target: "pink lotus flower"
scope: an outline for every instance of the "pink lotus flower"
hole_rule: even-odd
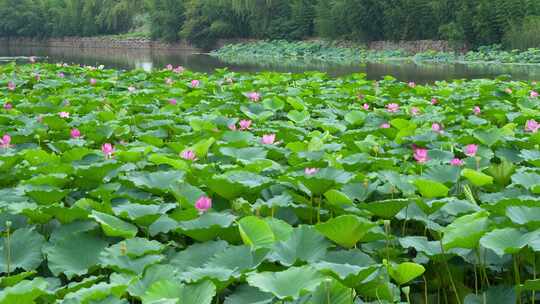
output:
[[[535,91],[531,91],[530,93],[530,97],[532,98],[536,98],[539,97],[539,93]]]
[[[540,128],[540,124],[535,120],[527,120],[525,127],[525,131],[535,133],[537,133]]]
[[[6,110],[10,110],[14,107],[13,106],[10,102],[6,102],[5,104],[4,102],[3,108]]]
[[[400,107],[399,104],[393,103],[391,103],[386,106],[387,107],[387,111],[391,113],[395,113],[399,111]]]
[[[383,129],[387,129],[391,128],[391,127],[389,123],[384,123],[380,125],[380,128]]]
[[[419,114],[420,110],[416,107],[413,107],[410,109],[411,115],[416,116]]]
[[[65,76],[66,75],[62,72],[60,72],[56,75],[60,78],[64,78]]]
[[[251,101],[256,102],[260,101],[261,97],[260,93],[256,92],[250,92],[245,95],[251,100]]]
[[[305,168],[305,170],[304,171],[306,175],[312,175],[316,174],[319,170],[318,168]]]
[[[63,112],[65,111],[59,113],[59,117],[64,118],[68,118],[70,117],[70,113],[68,112]]]
[[[200,81],[198,80],[192,80],[191,83],[192,88],[196,88],[199,87],[200,83]]]
[[[363,105],[363,109],[365,110],[369,110],[370,109],[370,105],[368,103],[364,103]]]
[[[173,65],[171,64],[167,64],[166,66],[166,70],[172,71],[173,69]]]
[[[76,139],[81,137],[81,132],[77,128],[73,128],[70,132],[70,134],[71,138]]]
[[[479,106],[475,106],[473,109],[473,113],[476,115],[480,115],[481,114],[481,110]]]
[[[409,82],[408,85],[410,88],[415,88],[416,87],[416,83],[414,82]]]
[[[194,161],[198,159],[197,158],[195,152],[191,150],[186,150],[181,153],[181,157],[186,160]]]
[[[167,85],[171,85],[175,82],[170,78],[167,78],[166,77],[165,82]]]
[[[451,165],[454,166],[462,166],[464,163],[464,161],[458,158],[453,158],[450,162]]]
[[[35,63],[36,61],[36,57],[35,56],[31,56],[30,58],[29,56],[29,62],[31,63]]]
[[[261,141],[263,145],[264,144],[269,145],[274,144],[276,137],[276,135],[274,134],[268,134],[263,136]]]
[[[128,91],[133,93],[134,92],[136,91],[136,88],[132,86],[129,86],[128,89]]]
[[[442,128],[440,124],[438,123],[433,123],[432,126],[432,130],[435,132],[442,132]]]
[[[102,145],[101,149],[106,159],[107,158],[112,158],[113,154],[115,151],[115,149],[113,145],[109,143],[106,143]]]
[[[436,98],[432,98],[431,100],[431,104],[433,105],[437,105],[439,103],[437,99]]]
[[[199,212],[201,214],[208,211],[212,206],[212,199],[206,196],[202,196],[196,201],[195,206],[195,207]]]
[[[9,81],[7,86],[8,88],[8,90],[13,91],[16,89],[16,84],[14,82],[10,81]]]
[[[505,91],[507,94],[512,94],[513,92],[511,88],[506,88]]]
[[[474,144],[470,144],[466,146],[464,152],[467,156],[472,157],[476,156],[478,149],[478,145]]]
[[[173,71],[173,72],[178,74],[183,73],[185,69],[183,68],[185,67],[180,66],[176,67]]]
[[[97,80],[93,78],[92,77],[89,81],[91,85],[95,85],[97,82]]]
[[[168,101],[170,105],[177,105],[177,100],[175,99],[169,99],[169,101]]]
[[[422,164],[427,162],[429,160],[428,155],[428,150],[424,148],[418,148],[414,149],[414,158],[417,162]]]
[[[240,130],[246,130],[250,129],[252,122],[251,120],[242,120],[239,122]]]
[[[4,134],[0,140],[0,147],[4,148],[6,149],[11,147],[11,136],[7,134]]]
[[[236,124],[229,124],[228,127],[230,130],[235,131],[237,130]]]

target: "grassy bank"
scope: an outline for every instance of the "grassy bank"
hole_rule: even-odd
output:
[[[539,253],[540,133],[538,103],[539,84],[504,80],[446,81],[427,86],[399,82],[390,77],[375,83],[358,74],[333,80],[320,73],[298,74],[265,73],[241,74],[220,70],[208,75],[171,67],[151,72],[102,70],[95,67],[40,64],[0,65],[0,232],[0,303],[181,303],[185,304],[294,303],[517,303],[534,302],[538,288]]]

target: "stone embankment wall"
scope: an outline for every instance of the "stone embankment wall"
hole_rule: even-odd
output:
[[[102,48],[125,49],[153,49],[176,50],[185,50],[199,52],[202,50],[185,41],[170,43],[160,42],[142,38],[119,39],[104,37],[67,37],[65,38],[51,38],[42,40],[29,38],[0,38],[0,45],[5,44],[20,46],[47,47],[76,48]],[[399,49],[414,53],[424,52],[429,50],[440,51],[450,51],[454,50],[447,41],[420,40],[418,41],[401,41],[397,42],[387,41],[375,41],[367,44],[368,48],[374,50],[397,50]],[[253,39],[222,39],[217,41],[216,49],[226,44],[256,41]],[[465,48],[460,49],[465,51]]]

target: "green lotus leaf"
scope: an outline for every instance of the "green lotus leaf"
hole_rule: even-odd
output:
[[[43,278],[37,278],[31,281],[26,280],[22,281],[15,285],[4,289],[0,293],[0,304],[17,304],[36,303],[36,301],[40,296],[45,295],[51,293],[48,291],[49,283]]]
[[[173,300],[176,302],[167,302],[170,303],[201,304],[210,304],[216,293],[216,289],[215,285],[208,281],[205,281],[197,284],[189,285],[185,285],[169,280],[154,282],[142,297],[142,302],[146,304],[153,304],[162,303],[161,300]]]
[[[429,180],[423,179],[418,179],[413,182],[418,189],[421,195],[426,198],[431,198],[446,197],[450,189],[441,183]]]
[[[301,226],[294,229],[290,237],[286,240],[275,243],[270,258],[277,261],[286,266],[290,266],[294,264],[298,261],[311,262],[317,261],[326,254],[327,249],[330,245],[319,232],[312,227],[308,226]]]
[[[269,272],[253,273],[247,276],[247,280],[248,284],[259,289],[264,292],[270,293],[281,299],[298,299],[301,295],[314,292],[319,285],[324,281],[325,277],[309,266],[302,267],[291,267],[284,271],[278,272]]]
[[[0,239],[0,273],[13,272],[18,269],[23,269],[27,271],[37,269],[43,260],[41,250],[45,243],[45,238],[32,228],[20,228],[11,233],[8,240],[7,235]]]
[[[267,247],[273,244],[275,240],[275,236],[272,230],[270,225],[265,221],[261,219],[254,216],[250,216],[242,218],[238,223],[238,226],[241,237],[245,244],[250,246],[253,248],[263,247]]]
[[[443,237],[442,241],[443,247],[446,250],[453,248],[467,248],[469,249],[476,248],[480,239],[488,230],[489,223],[488,214],[486,211],[482,211],[476,213],[463,216],[456,219],[449,225],[443,229]]]
[[[481,172],[470,169],[466,169],[462,170],[461,175],[468,179],[468,180],[476,186],[480,186],[479,187],[487,185],[493,184],[494,179],[493,177],[488,175]]]
[[[99,264],[99,257],[101,253],[108,245],[107,241],[99,237],[86,233],[74,233],[69,237],[60,239],[54,243],[50,244],[44,248],[44,252],[47,256],[48,262],[48,266],[52,273],[56,275],[63,273],[66,277],[71,278],[89,273],[90,269]]]
[[[329,239],[346,248],[352,248],[363,238],[368,231],[376,225],[376,224],[365,219],[354,215],[343,215],[332,219],[325,223],[316,225],[317,230]]]
[[[388,270],[389,274],[395,282],[396,281],[400,286],[407,283],[422,275],[425,271],[425,268],[421,265],[414,263],[409,262],[405,262],[395,265],[391,265]]]
[[[138,231],[137,227],[127,222],[121,220],[114,216],[104,213],[96,211],[92,211],[92,213],[89,217],[93,219],[100,224],[106,236],[116,237],[131,238],[136,236]]]

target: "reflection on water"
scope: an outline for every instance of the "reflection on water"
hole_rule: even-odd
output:
[[[299,73],[307,71],[320,71],[325,72],[332,76],[338,76],[358,72],[366,73],[369,79],[380,79],[388,74],[402,81],[431,82],[439,80],[445,80],[467,78],[493,78],[504,74],[511,75],[513,79],[526,80],[540,80],[540,66],[526,65],[512,65],[490,64],[475,65],[455,64],[438,64],[416,63],[409,61],[394,61],[382,63],[369,63],[361,65],[332,64],[314,61],[263,60],[259,58],[239,58],[225,62],[213,57],[202,54],[195,54],[189,51],[178,51],[142,49],[105,49],[101,48],[91,49],[68,48],[24,47],[0,45],[0,57],[34,56],[45,57],[51,62],[62,62],[91,65],[104,65],[110,68],[130,69],[137,68],[148,70],[155,68],[161,68],[168,64],[181,65],[191,70],[202,72],[211,72],[218,68],[226,67],[233,71],[251,72],[266,71],[274,71]]]

